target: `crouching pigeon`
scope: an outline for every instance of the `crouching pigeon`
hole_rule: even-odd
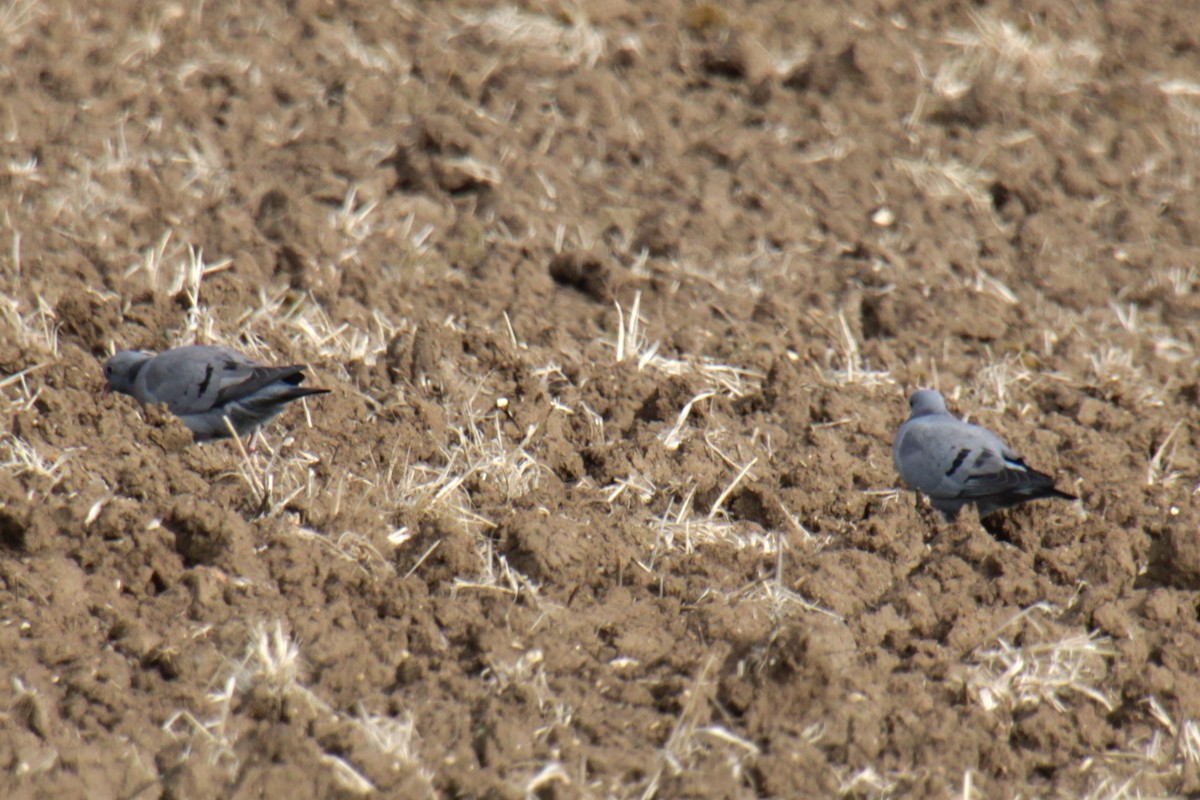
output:
[[[275,418],[288,403],[307,396],[328,393],[327,389],[301,387],[305,367],[297,365],[274,367],[262,365],[231,349],[219,346],[193,345],[168,350],[158,354],[144,351],[121,351],[104,363],[105,393],[112,391],[132,396],[144,404],[164,404],[193,432],[195,442],[230,437],[229,423],[239,436],[254,434],[253,444],[261,427]]]
[[[993,433],[979,426],[963,422],[948,413],[942,395],[936,391],[925,389],[914,393],[910,399],[911,416],[901,425],[894,440],[893,453],[896,470],[908,486],[927,495],[933,507],[942,513],[947,520],[954,520],[963,506],[974,503],[981,516],[1031,500],[1044,498],[1079,499],[1056,488],[1052,477],[1029,467]]]

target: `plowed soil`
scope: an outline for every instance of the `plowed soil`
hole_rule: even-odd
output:
[[[1200,10],[1187,2],[631,2],[197,2],[160,4],[6,0],[0,10],[0,795],[11,798],[414,797],[474,798],[1195,796],[1200,790],[1200,410],[1200,193]],[[198,445],[170,413],[102,392],[101,362],[117,348],[161,349],[191,342],[225,343],[268,362],[308,364],[311,383],[334,391],[290,407],[252,456],[230,441]],[[917,386],[939,386],[955,413],[993,428],[1080,502],[1046,501],[946,525],[897,480],[889,446]]]

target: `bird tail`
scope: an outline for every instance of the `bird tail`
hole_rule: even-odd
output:
[[[269,367],[259,366],[254,368],[250,376],[244,380],[228,385],[218,393],[213,403],[214,406],[221,406],[253,396],[268,388],[268,395],[272,398],[283,398],[291,400],[328,390],[303,390],[290,388],[299,386],[305,379],[304,365],[290,365],[281,367]],[[298,394],[287,394],[298,390]]]
[[[271,399],[276,402],[284,403],[289,402],[309,396],[330,393],[329,389],[310,387],[297,386],[273,394]]]
[[[269,368],[262,368],[264,371],[263,378],[268,379],[273,382],[275,381],[287,383],[291,385],[298,385],[306,379],[304,372],[305,368],[303,365],[286,365],[288,366]]]
[[[263,374],[257,377],[262,381],[264,386],[276,382],[284,383],[291,387],[272,393],[272,399],[287,403],[304,397],[321,394],[328,393],[332,390],[320,388],[303,387],[299,385],[306,379],[303,365],[289,365],[284,367],[270,368],[263,368]]]
[[[1053,476],[1030,469],[1023,472],[1013,471],[1010,475],[1014,482],[1004,491],[974,498],[981,517],[996,511],[1015,506],[1028,501],[1043,499],[1059,499],[1075,501],[1080,498],[1055,488]]]
[[[227,404],[222,410],[239,435],[245,435],[269,422],[279,415],[288,403],[309,396],[330,393],[328,389],[297,386],[284,384],[269,387],[255,395]],[[223,438],[226,434],[219,431],[207,438]]]
[[[1079,498],[1055,488],[1055,480],[1051,475],[1027,468],[1024,473],[1015,473],[1020,480],[1011,490],[1011,494],[1027,499],[1055,498],[1074,501]]]

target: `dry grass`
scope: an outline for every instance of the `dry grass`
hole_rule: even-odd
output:
[[[936,160],[927,159],[895,158],[892,163],[902,172],[908,175],[916,186],[933,199],[966,198],[977,211],[991,212],[992,206],[989,188],[995,179],[988,171],[978,166],[965,164],[953,158],[947,157]]]
[[[967,286],[978,292],[995,297],[1007,305],[1014,306],[1019,305],[1020,299],[1016,292],[1004,283],[984,270],[977,267],[974,272],[974,278],[964,281]]]
[[[602,488],[605,502],[611,505],[617,502],[621,498],[628,495],[634,497],[643,505],[647,504],[658,494],[659,490],[652,481],[637,473],[633,473],[623,478],[619,478],[612,483]]]
[[[615,303],[618,319],[616,338],[601,339],[603,344],[615,350],[615,360],[619,363],[628,361],[634,363],[639,371],[650,369],[664,375],[677,376],[687,375],[699,378],[708,388],[702,395],[709,397],[722,394],[736,398],[744,396],[760,387],[763,376],[758,372],[721,363],[708,357],[698,356],[676,359],[659,354],[661,342],[657,340],[651,341],[645,331],[646,321],[640,316],[641,293],[639,290],[627,315],[619,302]]]
[[[10,294],[0,294],[0,337],[21,349],[15,372],[0,376],[0,392],[14,412],[35,412],[47,389],[63,386],[63,355],[72,370],[79,362],[74,341],[60,341],[53,294],[39,284],[34,265],[72,243],[84,254],[96,252],[125,268],[126,294],[116,300],[128,311],[147,290],[163,308],[167,297],[179,302],[166,337],[171,344],[206,342],[230,345],[270,362],[280,354],[312,361],[342,394],[358,394],[350,376],[364,374],[355,365],[376,366],[396,337],[414,329],[397,308],[355,308],[345,297],[325,305],[321,291],[299,292],[281,282],[262,287],[256,301],[238,308],[216,305],[212,278],[232,269],[235,240],[224,231],[201,241],[199,219],[237,194],[238,156],[208,123],[186,124],[168,108],[164,116],[115,124],[103,157],[72,152],[57,160],[34,154],[31,131],[19,130],[0,109],[0,134],[10,146],[0,169],[9,200],[0,201],[4,231],[0,276]],[[230,459],[206,475],[241,480],[247,499],[242,508],[254,523],[283,521],[322,558],[350,561],[379,584],[398,578],[388,548],[414,547],[415,534],[395,518],[412,525],[432,519],[466,532],[477,552],[477,568],[451,577],[442,588],[430,586],[430,604],[467,592],[497,592],[512,613],[501,624],[524,625],[522,599],[538,612],[538,624],[558,613],[576,613],[553,605],[560,586],[539,587],[513,567],[488,534],[508,507],[529,502],[549,482],[541,448],[546,429],[533,427],[514,433],[500,404],[480,412],[477,396],[464,397],[459,385],[440,395],[449,428],[429,433],[442,448],[416,461],[399,445],[388,463],[375,463],[376,451],[351,464],[343,452],[326,464],[320,450],[302,447],[286,435],[267,445],[261,458],[230,448],[207,451]],[[607,242],[585,217],[594,207],[592,198],[579,199],[599,186],[580,175],[578,186],[551,170],[551,146],[573,122],[555,104],[554,91],[583,71],[605,66],[601,61],[614,46],[632,65],[657,56],[653,26],[621,35],[626,19],[595,26],[573,5],[523,8],[512,6],[456,15],[439,8],[394,4],[390,9],[418,31],[425,25],[445,34],[445,47],[482,47],[493,61],[477,87],[475,72],[465,71],[448,95],[437,95],[414,70],[407,48],[324,14],[316,15],[320,54],[331,73],[343,68],[352,78],[338,112],[352,119],[365,111],[354,107],[356,86],[378,79],[400,98],[394,110],[398,122],[432,112],[479,122],[525,124],[513,109],[486,107],[477,97],[491,91],[490,79],[526,62],[554,76],[545,86],[530,86],[531,105],[544,105],[546,129],[525,154],[515,149],[520,137],[505,138],[494,156],[447,156],[442,165],[480,186],[505,189],[514,200],[522,180],[537,181],[539,209],[555,211],[523,231],[508,231],[508,217],[490,218],[488,209],[475,209],[488,228],[480,237],[485,243],[518,242],[533,255],[550,250],[550,230],[557,227],[553,249],[561,251],[568,234],[586,248]],[[1019,310],[1021,323],[1046,325],[1040,361],[972,349],[974,367],[964,370],[968,395],[997,412],[1029,413],[1024,401],[1050,368],[1077,367],[1070,375],[1050,376],[1094,396],[1143,411],[1160,408],[1178,394],[1170,376],[1193,372],[1196,341],[1177,325],[1162,324],[1167,314],[1154,306],[1177,300],[1176,315],[1200,285],[1194,266],[1164,267],[1154,262],[1156,288],[1145,302],[1122,295],[1109,307],[1066,316],[1051,326],[1042,298],[1013,272],[992,274],[969,265],[960,285]],[[718,456],[726,465],[717,499],[696,508],[699,479],[683,471],[661,486],[640,472],[641,463],[622,468],[622,476],[597,490],[586,476],[570,489],[607,503],[615,527],[645,534],[649,557],[641,566],[661,577],[674,577],[666,554],[707,558],[706,548],[717,544],[755,552],[754,574],[737,578],[738,584],[703,586],[701,597],[717,594],[763,606],[775,620],[813,613],[832,614],[801,595],[805,576],[784,571],[789,547],[818,549],[832,540],[813,536],[789,511],[787,533],[734,518],[729,509],[746,485],[764,475],[777,478],[771,445],[739,434],[736,443]],[[422,766],[418,719],[413,713],[379,714],[360,702],[352,715],[324,700],[319,676],[310,689],[301,645],[279,623],[254,627],[244,646],[213,678],[207,701],[170,717],[163,727],[185,743],[185,758],[203,758],[215,768],[234,775],[248,754],[243,737],[252,723],[246,708],[263,697],[281,706],[293,703],[331,719],[388,756],[396,770],[416,770],[432,790],[433,771]],[[228,14],[230,24],[261,25],[266,16],[242,19],[231,9],[169,7],[143,16],[131,32],[86,25],[87,11],[61,11],[94,52],[114,51],[123,70],[121,89],[128,97],[150,97],[161,68],[168,84],[191,89],[226,72],[247,84],[237,87],[245,96],[271,84],[293,87],[294,100],[267,111],[254,129],[261,140],[279,149],[322,131],[306,129],[306,116],[319,112],[330,87],[286,61],[267,66],[237,54],[222,53],[201,36],[190,36],[202,14]],[[1039,603],[968,655],[961,679],[967,698],[992,714],[1004,714],[1043,705],[1061,712],[1088,702],[1110,710],[1117,692],[1106,682],[1108,661],[1116,656],[1109,641],[1092,633],[1064,629],[1050,608]],[[1065,40],[1025,19],[1020,24],[992,16],[978,16],[969,29],[941,35],[917,32],[933,44],[921,58],[937,58],[920,91],[922,102],[952,103],[984,85],[1017,96],[1010,108],[1032,107],[1075,93],[1096,77],[1100,50],[1086,39]],[[433,210],[399,203],[373,182],[380,163],[396,154],[396,144],[386,139],[348,147],[348,179],[339,173],[319,192],[329,208],[314,225],[333,245],[309,267],[318,270],[348,270],[371,264],[383,247],[394,260],[380,274],[420,289],[420,281],[449,281],[465,275],[437,260],[447,210],[466,215],[460,199]],[[699,433],[712,448],[716,433],[701,428],[726,412],[736,398],[755,401],[765,377],[753,370],[692,353],[663,353],[669,333],[661,322],[643,319],[640,292],[628,308],[616,305],[617,323],[605,345],[616,361],[659,379],[684,376],[700,386],[655,432],[663,449],[683,467]],[[889,212],[876,218],[876,232],[864,218],[864,238],[878,233],[897,252],[906,252],[904,226],[924,213],[959,213],[950,204],[993,217],[991,185],[997,177],[984,149],[951,148],[922,126],[921,114],[915,111],[907,127],[914,147],[876,175],[880,206]],[[532,738],[537,745],[531,758],[504,768],[512,793],[536,797],[576,793],[588,797],[597,786],[585,748],[571,744],[593,722],[576,720],[547,662],[549,649],[530,645],[514,661],[488,657],[477,681],[498,697],[532,696],[545,723]],[[749,253],[732,257],[714,251],[711,259],[680,254],[650,265],[647,253],[627,258],[635,277],[707,292],[758,298],[767,279],[791,290],[804,288],[794,275],[811,268],[792,259],[796,252],[821,252],[844,244],[827,232],[779,235],[767,213],[820,215],[812,198],[763,193],[763,227]],[[763,743],[749,740],[715,702],[720,657],[704,657],[694,675],[685,678],[682,707],[673,717],[662,713],[655,733],[661,746],[635,788],[642,798],[661,796],[668,778],[715,764],[749,793],[755,785],[749,774]],[[1076,769],[1093,780],[1089,797],[1120,797],[1153,792],[1155,780],[1175,780],[1200,764],[1200,727],[1177,710],[1174,719],[1157,699],[1146,700],[1145,737],[1124,739],[1109,751],[1091,754],[1062,770]],[[742,131],[756,148],[772,142],[794,149],[790,163],[826,176],[832,162],[877,157],[848,109],[833,108],[814,133],[773,118],[782,90],[774,86],[774,99],[753,112],[764,119],[764,131]],[[586,374],[587,360],[521,339],[504,313],[513,350],[547,390],[556,423],[579,424],[589,446],[608,447],[621,432],[583,402],[570,399],[579,388],[568,375]],[[24,488],[45,486],[76,494],[92,467],[87,452],[45,443],[35,436],[7,433],[0,437],[0,467]],[[838,391],[854,394],[856,402],[871,403],[894,382],[891,374],[870,362],[845,310],[828,317],[822,377]],[[1154,494],[1196,481],[1189,450],[1195,419],[1182,414],[1157,425],[1152,432],[1143,478]],[[842,796],[883,797],[928,790],[931,779],[927,772],[835,765]],[[587,171],[621,148],[639,154],[637,173],[655,177],[656,136],[667,134],[645,124],[655,120],[633,109],[619,131],[628,141],[603,142],[581,159]],[[1174,115],[1168,122],[1170,135],[1200,136],[1200,87],[1189,77],[1160,76],[1146,85],[1164,96]],[[34,34],[51,10],[36,0],[10,0],[0,6],[0,41],[14,53]],[[1165,209],[1174,195],[1193,188],[1192,156],[1182,153],[1176,160],[1153,158],[1142,169],[1149,191],[1163,190],[1159,201]],[[346,794],[383,793],[350,752],[325,752],[320,759]],[[885,444],[870,428],[847,434],[847,444],[862,449],[862,470],[869,480],[890,474]],[[379,423],[404,405],[407,387],[374,388],[387,398],[362,388],[368,422]],[[767,54],[769,73],[787,78],[810,60],[812,47],[803,41]],[[133,184],[149,175],[161,182],[172,206],[161,212],[160,228],[146,227],[153,210]],[[32,719],[45,712],[44,697],[14,677],[15,703],[9,713]],[[975,773],[950,764],[945,793],[964,797],[981,796]],[[90,495],[85,527],[96,522],[107,504],[118,498],[106,475]],[[1029,130],[1001,130],[1000,147],[1007,153],[1041,144]],[[423,542],[405,579],[437,555],[441,541]],[[617,225],[615,254],[630,257],[632,225]],[[53,765],[22,757],[13,768],[22,777],[50,770]],[[753,171],[747,168],[738,191],[757,202]],[[720,81],[694,75],[706,92],[722,102]],[[339,522],[345,509],[357,521],[367,509],[368,532]],[[703,146],[711,131],[689,129],[687,147]],[[820,743],[823,729],[817,722],[800,734],[808,744]],[[901,336],[887,343],[899,360],[911,356]],[[1090,356],[1067,364],[1070,347],[1090,348]],[[913,209],[901,206],[911,195],[910,182],[924,194]],[[491,375],[465,374],[462,381],[488,385]],[[818,515],[830,507],[826,497],[812,497]],[[1158,230],[1147,230],[1143,247],[1153,248]],[[673,290],[656,290],[654,302],[668,302]],[[1156,127],[1151,134],[1167,149],[1173,145]],[[613,89],[618,108],[634,98]],[[314,518],[302,518],[295,507],[318,509]],[[162,462],[147,448],[147,470]],[[451,752],[454,743],[437,742],[442,757]],[[171,51],[180,40],[189,50],[182,56]],[[1111,198],[1099,198],[1092,209],[1097,214]],[[854,20],[857,29],[868,31],[871,20]],[[195,454],[168,453],[169,459],[186,460]],[[944,352],[958,356],[964,351],[950,344]],[[610,662],[614,670],[626,668],[620,657]],[[886,23],[903,31],[899,16]],[[0,75],[6,76],[12,65],[0,65]],[[795,185],[802,191],[807,182],[802,175]],[[1081,268],[1081,262],[1069,262],[1062,268]],[[429,760],[447,770],[449,761]],[[889,185],[898,172],[902,186]],[[455,602],[476,602],[472,594]],[[167,29],[186,22],[193,28]],[[575,101],[585,107],[594,97]],[[598,141],[608,134],[596,127]],[[629,198],[631,207],[646,198]],[[41,382],[49,374],[58,384]]]
[[[1156,698],[1150,697],[1143,703],[1152,727],[1094,757],[1086,758],[1078,768],[1087,781],[1088,789],[1082,796],[1092,800],[1125,800],[1129,798],[1164,796],[1163,787],[1175,784],[1188,771],[1200,766],[1200,726],[1187,718],[1179,725]]]
[[[572,15],[565,20],[525,11],[512,6],[508,6],[482,13],[463,15],[464,31],[474,32],[489,47],[506,49],[518,56],[524,53],[548,56],[558,59],[563,65],[593,68],[605,51],[606,43],[604,35],[579,14]]]
[[[605,499],[611,504],[630,487],[647,503],[659,496],[667,500],[665,511],[651,519],[650,526],[654,534],[651,557],[644,567],[651,571],[658,556],[678,551],[686,555],[694,553],[699,546],[721,543],[732,544],[738,549],[752,548],[768,556],[779,552],[781,538],[779,534],[763,531],[756,525],[730,519],[724,508],[725,503],[744,480],[756,478],[752,471],[759,459],[754,458],[740,466],[732,461],[706,436],[706,443],[711,451],[724,460],[735,472],[706,513],[697,514],[693,506],[696,490],[694,485],[689,485],[681,501],[673,490],[663,490],[643,478],[632,482],[627,479],[609,488]]]
[[[1106,675],[1106,660],[1117,655],[1108,638],[1094,633],[1078,633],[1044,641],[1015,646],[1001,635],[1006,630],[1024,624],[1026,637],[1032,632],[1044,634],[1044,627],[1037,620],[1037,614],[1055,613],[1049,604],[1039,603],[1024,610],[996,632],[993,643],[975,649],[970,655],[964,684],[968,695],[989,712],[1004,708],[1009,712],[1046,703],[1059,712],[1066,711],[1068,701],[1075,696],[1089,698],[1110,712],[1115,707],[1113,701],[1094,685]]]
[[[202,250],[193,246],[173,243],[171,233],[162,236],[156,245],[144,251],[140,260],[127,270],[126,277],[139,277],[150,291],[173,297],[183,291],[189,301],[184,327],[171,335],[171,347],[200,342],[229,346],[267,362],[275,360],[266,342],[276,332],[283,334],[297,351],[337,369],[348,363],[359,361],[371,365],[403,327],[378,311],[374,311],[363,327],[348,321],[334,321],[322,305],[309,294],[296,294],[286,288],[260,290],[258,305],[250,307],[235,317],[231,325],[226,326],[202,300],[203,280],[231,268],[233,262],[226,258],[210,264],[204,261]]]
[[[658,765],[641,795],[641,800],[651,800],[659,795],[664,775],[676,775],[695,768],[698,762],[719,758],[725,763],[735,783],[741,784],[749,780],[746,771],[760,751],[755,744],[733,733],[722,725],[698,725],[702,705],[709,702],[713,681],[711,674],[718,660],[715,656],[709,656],[703,663],[688,692],[684,707],[676,719],[666,742],[657,754]]]
[[[71,450],[61,452],[53,457],[40,452],[36,446],[24,439],[13,434],[4,434],[0,439],[0,458],[0,469],[9,470],[14,476],[27,475],[38,477],[49,481],[48,491],[59,484],[68,474],[68,466],[73,457]]]
[[[24,303],[15,297],[0,292],[0,324],[10,331],[15,343],[49,359],[57,361],[60,357],[58,332],[60,326],[54,311],[40,294],[36,295],[33,300],[34,308],[27,311],[22,310]]]
[[[859,343],[847,320],[844,309],[839,309],[837,317],[837,329],[835,333],[835,345],[827,350],[824,374],[827,380],[840,385],[851,385],[872,386],[893,384],[894,380],[888,370],[874,370],[862,355]]]
[[[651,529],[654,534],[652,554],[646,568],[652,571],[658,555],[678,551],[686,555],[696,552],[698,547],[723,543],[732,545],[738,549],[752,548],[765,555],[771,555],[778,549],[778,541],[774,536],[746,523],[731,521],[718,514],[695,515],[693,505],[695,491],[693,487],[681,500],[671,499],[665,511],[651,520]]]
[[[1089,40],[1081,39],[1066,42],[1044,30],[1022,32],[1013,22],[988,15],[975,15],[973,29],[953,31],[943,41],[962,52],[959,56],[949,59],[941,65],[933,79],[933,85],[938,94],[949,99],[960,97],[981,80],[1027,86],[1031,91],[1058,94],[1074,92],[1091,77],[1100,60],[1101,50]]]
[[[483,419],[475,411],[469,399],[463,406],[464,423],[448,431],[454,441],[441,447],[443,463],[439,466],[409,463],[399,470],[395,459],[378,482],[386,487],[392,502],[406,506],[419,516],[447,514],[466,530],[474,532],[494,526],[492,522],[474,511],[466,484],[475,480],[491,484],[508,500],[520,498],[537,487],[545,469],[527,450],[537,429],[529,430],[521,442],[510,442],[504,434],[500,416]]]
[[[24,40],[27,28],[45,12],[40,8],[41,4],[40,0],[10,0],[0,7],[0,38],[10,47],[16,49]]]
[[[437,466],[409,462],[401,466],[397,457],[369,483],[382,489],[387,502],[407,509],[416,518],[435,518],[450,522],[474,537],[480,565],[477,574],[456,576],[451,588],[452,593],[467,589],[504,592],[515,596],[521,592],[536,599],[538,586],[510,566],[504,556],[496,553],[491,539],[484,534],[496,524],[475,510],[471,498],[471,487],[478,482],[488,484],[510,501],[524,496],[538,487],[545,469],[528,451],[537,429],[528,430],[520,442],[512,442],[505,436],[500,415],[482,419],[475,410],[473,396],[458,410],[464,418],[463,424],[448,430],[454,441],[441,447],[442,463]],[[403,547],[412,536],[406,530],[393,531],[390,541],[394,546]],[[440,539],[424,552],[409,572],[414,572],[439,544]]]
[[[185,742],[184,760],[200,756],[210,765],[234,775],[242,764],[236,747],[248,709],[239,701],[252,692],[260,693],[254,703],[270,702],[281,710],[285,703],[296,702],[348,729],[359,730],[370,747],[391,759],[395,769],[411,769],[428,785],[432,776],[421,764],[416,749],[415,725],[412,716],[388,717],[372,714],[360,707],[357,716],[352,716],[332,707],[303,684],[306,670],[299,645],[277,620],[273,625],[257,624],[251,628],[242,657],[226,662],[226,668],[211,681],[218,688],[207,695],[213,714],[204,720],[185,710],[172,714],[162,725],[164,730]],[[375,787],[345,754],[325,753],[321,759],[342,787],[359,795],[375,791]]]
[[[799,592],[786,587],[778,575],[777,577],[760,581],[734,595],[739,598],[765,606],[773,621],[779,623],[786,619],[794,618],[803,614],[820,614],[841,621],[845,621],[840,615],[810,600]]]
[[[850,773],[840,780],[838,791],[839,797],[869,798],[873,800],[893,797],[898,794],[903,794],[912,789],[919,778],[913,771],[891,770],[881,772],[873,767],[869,766]]]
[[[1181,419],[1175,423],[1154,452],[1148,463],[1146,481],[1148,486],[1160,485],[1167,487],[1178,481],[1183,477],[1181,473],[1172,469],[1174,461],[1178,434],[1185,428],[1185,420]]]
[[[31,410],[43,390],[44,386],[40,384],[35,388],[28,379],[30,375],[43,368],[46,364],[35,364],[10,375],[0,380],[0,391],[9,402],[11,411],[26,411]],[[9,395],[10,390],[16,394],[15,398]]]
[[[1160,386],[1146,376],[1145,370],[1138,362],[1133,351],[1113,344],[1101,343],[1087,357],[1090,369],[1089,384],[1105,397],[1113,397],[1131,394],[1139,406],[1162,406],[1164,402]]]
[[[1028,409],[1016,405],[1014,390],[1029,386],[1035,378],[1034,373],[1026,367],[1022,355],[1011,355],[998,360],[990,357],[988,363],[976,373],[972,383],[981,405],[1002,414],[1013,407],[1019,415]]]

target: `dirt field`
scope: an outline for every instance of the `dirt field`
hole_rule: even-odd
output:
[[[633,2],[526,3],[296,2],[71,3],[0,1],[0,796],[12,798],[301,798],[1062,797],[1195,796],[1200,790],[1200,381],[1200,9],[1187,2]],[[160,349],[191,341],[227,343],[269,362],[310,364],[311,382],[334,392],[288,409],[253,460],[228,441],[199,446],[166,411],[102,393],[101,361],[116,348]],[[1044,502],[947,526],[898,484],[889,449],[912,388],[939,385],[954,412],[993,428],[1082,502]]]

